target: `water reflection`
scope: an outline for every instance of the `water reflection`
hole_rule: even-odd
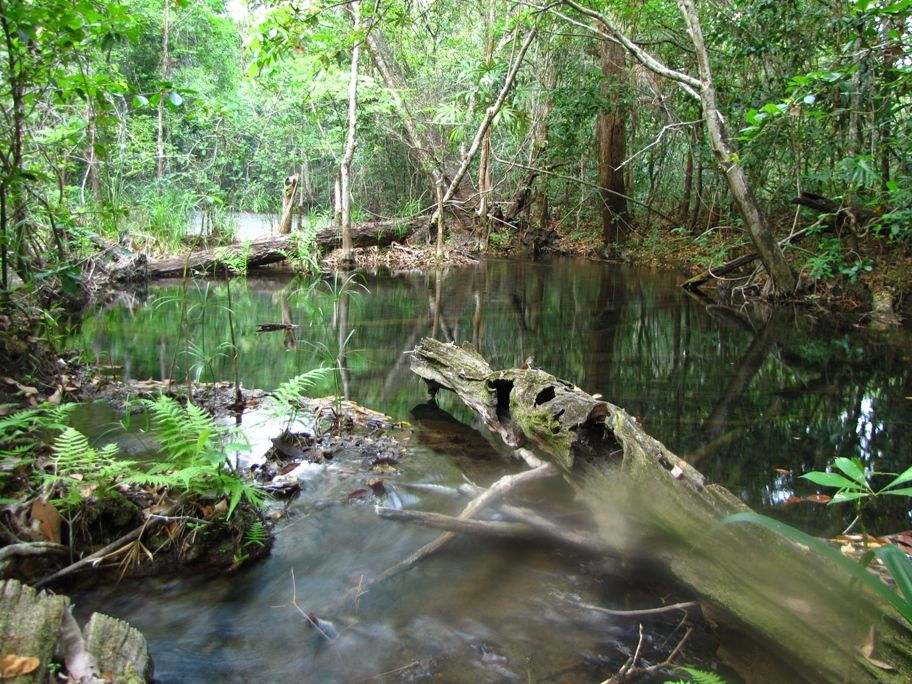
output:
[[[487,262],[474,267],[433,272],[367,275],[367,293],[341,287],[338,279],[314,286],[280,274],[234,282],[232,293],[242,384],[266,389],[322,363],[340,368],[339,384],[318,388],[323,392],[338,391],[367,406],[414,423],[412,454],[394,484],[401,501],[428,510],[454,513],[462,503],[448,494],[467,477],[484,485],[515,466],[465,408],[449,395],[441,395],[439,408],[426,405],[426,390],[409,372],[408,353],[424,335],[475,345],[496,369],[532,362],[639,415],[647,430],[753,506],[822,531],[839,531],[851,515],[833,507],[781,507],[791,494],[813,491],[796,476],[825,466],[834,456],[861,456],[873,469],[895,471],[908,466],[912,428],[909,344],[793,311],[710,307],[679,290],[677,274],[559,259],[551,263]],[[81,598],[81,611],[99,607],[127,618],[150,636],[161,681],[356,681],[389,672],[388,681],[410,681],[433,673],[440,681],[594,681],[611,669],[579,654],[614,654],[636,640],[635,625],[586,620],[558,596],[573,595],[585,602],[623,605],[628,598],[569,560],[532,546],[467,540],[332,614],[340,636],[331,646],[309,628],[291,601],[314,611],[405,557],[432,537],[432,532],[376,519],[371,509],[347,503],[349,488],[342,463],[317,471],[289,510],[271,557],[248,571],[229,576],[130,583]],[[98,363],[110,364],[121,378],[231,379],[235,371],[222,346],[230,338],[224,283],[190,285],[184,302],[179,283],[152,288],[149,300],[112,306],[86,322],[76,342]],[[888,532],[905,523],[900,501],[873,523]],[[286,324],[278,333],[255,333],[264,322]]]
[[[337,282],[324,287],[305,286],[288,276],[252,277],[233,291],[243,386],[268,389],[294,375],[324,363],[341,369],[340,391],[361,403],[405,420],[426,393],[408,369],[408,352],[423,335],[474,344],[495,368],[517,366],[528,360],[622,406],[641,419],[646,429],[715,480],[730,487],[752,506],[776,508],[792,494],[812,492],[796,475],[826,466],[835,456],[859,456],[878,471],[899,471],[909,464],[912,406],[907,339],[897,340],[792,310],[756,307],[737,310],[707,305],[680,291],[678,274],[560,259],[550,263],[487,262],[470,268],[366,276],[368,294],[341,288]],[[177,284],[154,288],[147,306],[113,307],[86,323],[78,342],[97,362],[114,364],[123,378],[186,378],[191,366],[203,367],[202,379],[231,379],[230,359],[218,349],[230,337],[224,309],[224,284],[191,286],[184,326]],[[801,507],[782,513],[833,530],[841,524],[841,514]],[[279,322],[299,326],[279,333],[255,334],[256,324]],[[473,417],[454,401],[444,408],[473,426]],[[882,513],[895,519],[906,512],[895,507]]]

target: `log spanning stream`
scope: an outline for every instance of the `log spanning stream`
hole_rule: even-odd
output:
[[[496,262],[431,274],[368,275],[365,291],[338,281],[307,288],[287,277],[231,283],[242,384],[267,389],[311,367],[340,361],[344,371],[336,387],[361,404],[412,424],[408,457],[398,464],[384,506],[456,514],[466,503],[455,491],[468,478],[482,487],[523,467],[459,400],[440,392],[438,408],[427,405],[426,387],[409,371],[411,351],[423,337],[474,343],[493,368],[540,367],[627,410],[654,437],[754,508],[816,533],[838,533],[851,519],[850,511],[800,501],[816,491],[797,476],[824,467],[834,456],[858,456],[880,471],[906,468],[912,433],[912,387],[907,338],[867,331],[803,312],[709,307],[677,288],[680,275],[561,259],[547,264]],[[432,674],[443,682],[600,681],[618,670],[638,643],[638,623],[643,622],[649,639],[681,639],[675,630],[680,615],[664,616],[658,625],[583,609],[580,603],[621,609],[657,606],[668,598],[637,589],[591,556],[582,556],[541,541],[457,539],[440,552],[370,590],[356,604],[334,614],[331,642],[309,626],[295,606],[315,611],[365,584],[436,536],[436,532],[381,518],[354,497],[344,453],[315,468],[277,526],[277,542],[270,557],[237,574],[130,581],[75,597],[80,612],[99,610],[128,620],[147,635],[161,682],[303,681],[308,682],[415,681]],[[231,379],[235,370],[219,346],[229,339],[222,281],[189,286],[188,325],[180,335],[179,283],[153,287],[148,302],[124,299],[86,322],[75,343],[122,379],[198,376],[202,379]],[[543,481],[528,493],[558,519],[569,494],[562,482]],[[871,526],[888,533],[911,526],[901,501],[877,511]],[[82,427],[102,434],[111,417],[94,410]],[[267,434],[249,423],[254,449],[263,447]],[[257,334],[262,324],[295,325],[286,331]],[[645,643],[645,659],[661,659],[657,644]],[[130,450],[130,434],[117,437]]]

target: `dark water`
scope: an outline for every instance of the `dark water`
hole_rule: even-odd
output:
[[[513,367],[532,357],[534,364],[626,408],[651,433],[713,480],[727,486],[750,505],[816,532],[839,532],[853,516],[846,509],[808,504],[783,506],[790,496],[814,493],[797,475],[824,467],[836,456],[861,457],[871,469],[893,473],[908,467],[912,453],[911,349],[905,333],[882,334],[835,322],[821,312],[709,307],[680,290],[678,274],[560,259],[549,264],[496,262],[431,274],[408,273],[365,277],[366,290],[337,281],[306,287],[289,277],[232,282],[231,292],[242,385],[268,389],[305,370],[341,359],[346,370],[338,386],[321,386],[319,394],[339,389],[361,404],[414,424],[413,455],[399,476],[399,482],[459,486],[463,473],[483,484],[514,467],[462,406],[445,396],[440,405],[465,424],[461,428],[420,410],[427,392],[408,370],[408,351],[424,336],[474,343],[494,368]],[[384,585],[338,615],[340,636],[333,644],[322,643],[291,604],[293,570],[297,604],[311,611],[409,554],[434,533],[377,519],[369,507],[344,503],[351,486],[340,469],[318,471],[279,529],[278,542],[271,557],[239,575],[132,583],[83,597],[84,609],[100,606],[131,621],[149,636],[161,681],[359,681],[396,669],[380,681],[408,681],[424,666],[444,681],[592,681],[632,641],[631,625],[586,617],[558,597],[572,595],[586,602],[621,606],[628,598],[571,558],[534,547],[470,540]],[[126,379],[165,378],[232,379],[234,370],[224,343],[231,339],[224,282],[188,286],[190,306],[182,307],[179,284],[154,288],[147,302],[123,301],[86,322],[78,341],[90,357]],[[405,506],[454,512],[462,502],[426,490],[403,487]],[[880,508],[869,522],[881,532],[909,527],[904,500]],[[296,323],[293,332],[255,333],[257,323]]]

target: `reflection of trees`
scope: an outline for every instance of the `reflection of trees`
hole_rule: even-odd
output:
[[[786,312],[784,323],[762,311],[710,309],[679,291],[676,274],[559,260],[552,264],[493,262],[428,274],[408,273],[368,280],[369,293],[340,302],[335,328],[328,325],[335,303],[324,287],[273,299],[274,291],[289,284],[287,279],[250,279],[246,290],[232,290],[243,385],[268,389],[324,361],[318,348],[336,350],[351,330],[357,330],[344,354],[349,392],[354,400],[402,419],[425,397],[424,388],[410,375],[408,354],[421,337],[436,332],[459,343],[472,341],[495,368],[515,367],[532,353],[536,364],[641,416],[646,429],[678,453],[695,455],[709,479],[733,485],[754,505],[773,502],[786,488],[804,485],[787,476],[776,482],[772,468],[786,468],[796,474],[824,467],[835,455],[862,456],[877,470],[900,470],[912,452],[912,406],[907,343]],[[137,308],[131,318],[127,307],[113,308],[85,321],[78,344],[104,363],[128,364],[133,378],[163,377],[162,361],[173,357],[181,324],[179,306],[168,303]],[[214,305],[203,318],[195,313],[187,320],[187,335],[206,344],[209,355],[228,337],[227,317]],[[298,346],[288,349],[282,335],[254,335],[256,323],[280,319],[297,323]],[[231,378],[228,360],[212,355],[212,371],[218,379]],[[224,300],[223,284],[212,282],[209,296],[216,304]],[[156,297],[177,295],[176,286],[153,288]],[[203,296],[190,288],[191,306]]]

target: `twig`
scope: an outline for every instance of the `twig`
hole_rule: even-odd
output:
[[[623,617],[640,617],[660,615],[677,610],[687,610],[700,606],[699,602],[693,601],[677,603],[659,607],[646,609],[624,610],[611,609],[589,604],[571,601],[572,604],[578,607],[614,616]]]
[[[494,483],[482,494],[470,502],[457,518],[464,519],[469,519],[482,509],[503,497],[508,492],[521,484],[556,475],[558,471],[555,466],[547,463],[537,468],[517,474],[504,476]],[[410,568],[425,557],[432,554],[456,536],[454,532],[445,532],[398,563],[377,576],[364,588],[365,590],[397,574]]]
[[[409,522],[435,529],[441,529],[457,533],[466,533],[496,538],[507,539],[531,538],[536,536],[535,530],[525,524],[482,520],[468,520],[432,512],[387,508],[376,506],[375,511],[379,517],[394,520]]]
[[[94,564],[108,556],[120,551],[128,544],[141,536],[145,531],[153,529],[161,524],[162,520],[155,518],[149,518],[142,525],[121,537],[105,547],[38,581],[33,586],[38,589],[53,581],[77,571],[90,564]]]

